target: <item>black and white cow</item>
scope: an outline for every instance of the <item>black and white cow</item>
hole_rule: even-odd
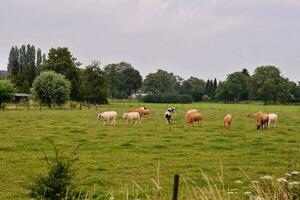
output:
[[[171,122],[172,117],[172,113],[168,110],[164,113],[165,120],[167,124],[170,124]]]
[[[170,112],[172,116],[176,117],[176,110],[177,112],[176,107],[171,107],[166,110]]]

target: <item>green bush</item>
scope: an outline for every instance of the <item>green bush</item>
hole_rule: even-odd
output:
[[[4,110],[4,103],[11,101],[13,99],[15,90],[13,85],[10,81],[6,80],[0,80],[0,108],[2,107]]]
[[[73,163],[76,159],[76,150],[68,157],[63,156],[56,148],[53,142],[49,140],[53,147],[55,153],[55,157],[50,161],[45,154],[45,159],[47,163],[48,167],[48,173],[44,176],[40,176],[35,180],[33,184],[29,186],[29,197],[37,199],[48,199],[52,200],[65,199],[65,200],[70,199],[82,199],[82,198],[73,181],[74,173],[71,168]]]
[[[203,95],[202,100],[205,101],[209,101],[209,96],[207,95]]]
[[[51,109],[51,105],[54,104],[61,105],[66,102],[66,101],[69,97],[71,89],[71,85],[69,81],[65,79],[63,75],[50,71],[46,72],[42,72],[34,81],[33,86],[33,93],[36,98],[42,103],[47,104]]]

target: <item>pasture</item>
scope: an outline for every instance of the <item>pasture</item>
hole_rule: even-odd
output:
[[[160,181],[165,193],[171,193],[173,177],[176,173],[192,179],[199,185],[206,186],[201,174],[201,170],[216,180],[218,169],[222,166],[226,185],[236,189],[242,194],[247,183],[247,179],[240,168],[250,177],[254,180],[263,175],[274,175],[280,177],[290,170],[299,170],[300,154],[300,106],[265,105],[200,103],[181,105],[177,104],[177,115],[171,125],[165,125],[163,114],[169,105],[163,104],[140,104],[151,108],[151,115],[139,124],[135,125],[126,125],[122,117],[122,113],[138,106],[138,102],[113,102],[108,105],[98,106],[97,110],[84,108],[83,110],[57,109],[50,110],[45,108],[40,111],[36,108],[28,111],[24,109],[15,110],[9,109],[0,113],[0,199],[25,199],[26,188],[33,178],[44,172],[47,167],[44,157],[43,151],[51,157],[53,153],[51,146],[45,139],[47,137],[53,140],[60,151],[71,152],[79,143],[83,143],[79,150],[79,160],[75,162],[76,174],[76,180],[81,188],[91,192],[102,200],[108,193],[117,195],[125,185],[130,186],[135,182],[145,188],[154,184],[150,178],[156,179],[158,161],[160,165]],[[260,111],[258,110],[277,113],[279,117],[277,127],[264,131],[257,131],[255,127],[255,118],[247,118],[246,113]],[[203,127],[187,127],[184,122],[184,117],[186,110],[197,107],[204,115]],[[101,122],[96,120],[97,114],[107,110],[116,110],[118,114],[117,125],[104,127]],[[223,130],[223,116],[230,112],[233,116],[233,122],[230,130]],[[242,184],[235,183],[236,180],[242,180]]]

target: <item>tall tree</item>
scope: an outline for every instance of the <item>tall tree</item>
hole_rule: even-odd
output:
[[[181,94],[185,94],[190,95],[193,97],[194,101],[198,101],[202,100],[202,97],[204,94],[206,82],[201,79],[199,79],[195,77],[191,77],[188,79],[183,81],[179,90],[180,95]]]
[[[47,71],[51,70],[64,75],[67,79],[71,81],[71,98],[76,100],[80,98],[79,93],[79,69],[78,67],[80,64],[77,60],[71,53],[68,48],[64,47],[59,47],[57,48],[51,48],[48,54],[48,58],[44,64],[40,67],[41,71]]]
[[[13,78],[18,75],[20,69],[19,56],[19,48],[18,50],[17,46],[13,46],[10,51],[8,61],[7,69],[10,76],[13,76]]]
[[[286,84],[287,80],[281,75],[280,71],[277,67],[273,66],[262,66],[256,68],[254,73],[251,78],[251,96],[254,98],[263,99],[266,105],[268,101],[269,100],[273,99],[274,103],[276,103],[278,99],[282,98],[282,94],[285,89],[288,93],[290,92],[290,88],[288,84]]]
[[[156,71],[158,72],[148,74],[145,79],[143,83],[143,90],[146,92],[150,92],[154,94],[171,93],[177,93],[176,88],[178,84],[178,76],[175,75],[166,71],[160,69]]]
[[[108,86],[107,81],[105,77],[105,73],[104,71],[100,69],[99,63],[91,62],[93,63],[85,68],[87,69],[83,69],[83,71],[81,75],[81,81],[80,90],[82,99],[90,103],[96,104],[96,103],[100,104],[107,103],[108,93]]]
[[[140,72],[132,67],[126,67],[122,72],[124,78],[124,82],[123,87],[124,85],[124,89],[129,97],[131,95],[134,94],[132,93],[136,94],[137,90],[141,88],[142,82],[142,77],[140,74]]]
[[[248,76],[241,72],[235,72],[228,75],[226,80],[229,93],[234,97],[234,100],[237,104],[241,99],[241,98],[245,99],[248,98],[249,92],[249,78]]]
[[[42,53],[40,48],[38,48],[36,58],[36,67],[39,67],[42,63],[43,58],[42,57]]]
[[[37,71],[36,68],[36,53],[34,45],[27,44],[29,45],[22,45],[20,49],[16,46],[12,47],[9,55],[9,59],[8,65],[7,67],[12,81],[15,85],[17,89],[17,91],[22,92],[26,92],[30,91],[30,88],[36,76]],[[37,56],[42,53],[40,49],[39,49]]]
[[[106,66],[105,66],[104,70],[105,70],[106,77],[108,81],[110,93],[110,96],[113,98],[125,98],[126,96],[125,92],[122,89],[122,85],[124,80],[121,71],[122,71],[122,67],[118,64],[110,64]]]
[[[142,79],[142,78],[138,70],[134,69],[131,65],[131,64],[124,62],[119,62],[121,63],[114,64],[110,64],[106,66],[104,68],[108,82],[110,91],[112,98],[126,98],[137,91],[141,87]]]
[[[226,103],[231,100],[233,99],[231,93],[230,95],[229,88],[227,82],[228,81],[223,81],[222,83],[221,80],[218,84],[218,86],[216,92],[216,98],[220,100],[222,100]]]

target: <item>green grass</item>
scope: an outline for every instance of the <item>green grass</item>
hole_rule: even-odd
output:
[[[53,140],[59,149],[70,153],[80,142],[79,159],[75,164],[77,175],[77,181],[82,190],[87,190],[101,197],[109,193],[118,193],[124,185],[130,185],[134,181],[141,185],[146,187],[152,184],[151,178],[155,178],[157,164],[160,160],[160,169],[161,183],[166,192],[170,194],[174,174],[178,173],[183,176],[191,178],[199,185],[206,185],[201,175],[201,169],[213,178],[217,178],[217,170],[222,164],[224,173],[225,183],[234,188],[242,188],[244,184],[238,185],[233,181],[247,179],[241,171],[240,167],[249,176],[254,179],[266,174],[279,176],[292,169],[299,169],[300,153],[300,106],[290,106],[274,105],[268,106],[248,104],[237,105],[233,104],[224,104],[202,103],[197,104],[177,105],[178,113],[171,126],[165,124],[163,114],[169,105],[163,104],[142,104],[152,109],[150,117],[135,125],[126,125],[121,117],[124,112],[139,105],[135,102],[114,102],[108,105],[99,106],[97,110],[92,109],[74,110],[52,110],[44,109],[40,111],[36,108],[28,111],[24,109],[14,110],[13,107],[0,113],[0,199],[24,199],[26,194],[26,186],[39,174],[45,173],[46,167],[43,151],[50,155],[54,154],[50,145],[45,139],[47,137]],[[255,119],[246,117],[247,112],[260,111],[258,110],[277,113],[279,117],[278,127],[265,131],[255,131]],[[198,108],[204,115],[203,127],[187,127],[184,122],[183,117],[186,111],[192,108]],[[97,122],[96,118],[97,114],[106,110],[116,110],[118,114],[117,125],[104,127],[101,122]],[[223,116],[230,112],[234,117],[231,129],[227,131],[223,129]]]

